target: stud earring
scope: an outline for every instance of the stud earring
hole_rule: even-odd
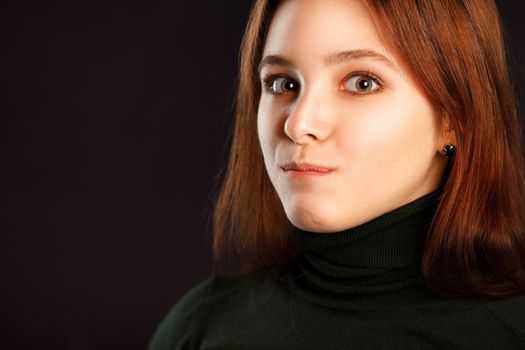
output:
[[[453,158],[455,154],[456,148],[457,147],[452,144],[448,144],[444,146],[443,151],[447,159]]]

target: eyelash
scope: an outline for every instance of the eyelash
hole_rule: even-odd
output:
[[[345,77],[344,81],[345,83],[351,78],[355,76],[362,76],[371,79],[376,83],[378,87],[375,91],[368,93],[357,93],[353,92],[343,89],[345,91],[353,95],[369,95],[374,94],[378,92],[383,89],[384,85],[382,81],[376,76],[368,71],[357,71],[351,73]],[[271,95],[279,96],[285,93],[276,93],[272,92],[273,85],[274,81],[278,78],[284,78],[289,80],[297,84],[299,84],[285,74],[277,73],[279,74],[273,74],[263,78],[263,87],[265,92]]]

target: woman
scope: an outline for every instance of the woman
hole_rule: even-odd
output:
[[[222,272],[190,290],[164,319],[149,348],[153,349],[525,349],[525,218],[521,205],[525,192],[525,174],[518,119],[507,68],[497,9],[492,0],[363,1],[353,0],[259,0],[254,4],[242,47],[236,126],[227,174],[216,206],[214,253]]]

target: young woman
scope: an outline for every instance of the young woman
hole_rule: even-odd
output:
[[[492,0],[288,0],[280,1],[258,0],[254,4],[242,47],[236,124],[228,169],[216,207],[214,254],[221,272],[190,290],[162,321],[149,349],[525,349],[525,214],[522,205],[525,193],[525,170],[515,100],[512,93],[497,10]]]

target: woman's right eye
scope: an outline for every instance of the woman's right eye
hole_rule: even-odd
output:
[[[263,79],[264,81],[264,88],[267,93],[274,95],[280,95],[287,92],[291,92],[297,90],[298,84],[294,81],[284,76],[277,75],[273,75]]]

